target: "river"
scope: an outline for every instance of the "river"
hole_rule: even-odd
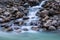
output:
[[[30,24],[31,21],[35,20],[39,20],[39,19],[36,15],[36,13],[40,10],[38,9],[43,7],[41,7],[42,5],[45,1],[42,1],[40,5],[32,7],[29,8],[29,12],[28,16],[30,19],[26,21],[30,21],[25,23],[27,24],[26,25],[28,26],[22,26],[22,30],[24,28],[26,28],[30,30],[26,32],[27,31],[22,31],[22,33],[14,33],[16,32],[11,33],[1,32],[0,30],[0,40],[60,40],[60,33],[56,32],[51,33],[53,32],[36,32],[30,29],[32,26]],[[34,17],[33,19],[31,18]],[[13,28],[13,27],[12,26],[12,28]],[[23,34],[23,32],[24,32],[24,33]]]

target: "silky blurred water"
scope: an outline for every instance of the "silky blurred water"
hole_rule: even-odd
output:
[[[21,33],[17,34],[13,33],[0,33],[0,40],[60,40],[60,33],[55,33],[45,32],[42,32],[38,33]]]

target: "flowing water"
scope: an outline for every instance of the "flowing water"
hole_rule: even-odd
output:
[[[39,18],[36,16],[36,13],[39,11],[39,8],[42,8],[41,6],[42,6],[42,4],[44,4],[45,1],[42,1],[39,6],[30,7],[29,9],[28,17],[30,18],[27,21],[25,21],[26,25],[22,26],[22,28],[20,29],[27,28],[29,31],[26,32],[26,31],[24,31],[22,30],[22,33],[14,33],[14,32],[13,33],[6,33],[6,32],[2,32],[0,31],[0,40],[60,40],[60,33],[54,32],[54,33],[51,33],[51,32],[36,32],[36,31],[31,30],[32,25],[30,25],[30,23],[31,21],[37,20],[38,22]],[[14,29],[13,27],[12,28]],[[20,20],[20,19],[19,19]],[[22,20],[22,19],[21,20]],[[13,26],[13,25],[12,25]],[[23,33],[24,32],[24,33]]]

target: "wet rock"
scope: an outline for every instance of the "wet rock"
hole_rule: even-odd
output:
[[[45,21],[49,19],[49,16],[47,16],[43,19],[41,20],[44,21]]]
[[[29,6],[28,2],[27,4],[26,2],[23,6],[26,8],[30,7]]]
[[[60,2],[60,0],[56,0],[54,1]]]
[[[50,25],[49,30],[54,31],[52,30],[56,30],[57,29],[53,26],[51,26]]]
[[[25,15],[23,13],[19,12],[16,13],[16,18],[21,18]]]
[[[23,15],[23,20],[28,20],[29,18],[30,17],[24,16]]]
[[[21,30],[28,31],[28,29],[26,28],[24,28]]]
[[[58,26],[57,29],[60,30],[60,26]]]
[[[12,14],[12,18],[10,18],[14,20],[15,19],[22,18],[24,15],[25,14],[18,11],[14,11]]]
[[[28,9],[26,9],[23,11],[26,16],[27,16],[29,12]]]
[[[23,31],[20,29],[16,30],[13,32],[20,33]]]
[[[21,24],[22,26],[24,22],[22,21],[17,21],[13,24],[21,26]]]
[[[8,32],[12,32],[13,30],[11,27],[5,30]]]
[[[45,27],[51,26],[51,24],[52,20],[47,20],[47,22],[43,24]]]
[[[31,29],[35,31],[39,31],[41,29],[37,27],[32,27]]]
[[[42,12],[41,10],[40,17],[42,17],[43,18],[47,16],[48,12],[47,10],[43,10]]]
[[[50,9],[49,12],[48,16],[51,16],[56,15],[56,14],[53,9]]]
[[[39,0],[28,0],[28,3],[31,5],[29,6],[34,6],[39,4]]]
[[[3,31],[10,32],[14,31],[13,30],[12,28],[6,25],[2,25],[1,28],[2,26]]]
[[[21,32],[21,30],[20,26],[15,26],[14,24],[13,28],[14,30],[12,31],[19,33]]]
[[[20,31],[22,30],[18,27],[14,27],[14,31],[18,33],[22,32]]]
[[[15,30],[21,29],[18,27],[14,27]]]
[[[0,8],[0,14],[4,11],[2,10],[4,9]]]
[[[19,5],[18,10],[22,12],[25,10],[25,7],[21,6],[20,7]]]
[[[3,18],[0,18],[0,23],[4,22]]]
[[[22,6],[19,6],[18,9],[19,11],[24,13],[26,16],[29,11],[28,10],[28,9]]]
[[[38,25],[38,21],[34,20],[31,20],[33,21],[29,24],[32,25],[37,26]]]

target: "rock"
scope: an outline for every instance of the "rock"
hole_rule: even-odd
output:
[[[47,27],[47,26],[51,26],[51,24],[52,20],[46,20],[47,22],[43,24],[43,25]]]
[[[14,7],[11,8],[15,11],[18,11],[18,8]]]
[[[1,26],[3,30],[3,31],[10,32],[14,31],[13,30],[12,28],[7,25],[3,25]]]
[[[28,29],[26,28],[24,28],[21,30],[28,31]]]
[[[32,27],[31,29],[35,31],[39,31],[41,29],[37,27]]]
[[[22,12],[25,10],[25,7],[21,6],[20,7],[19,5],[18,10]]]
[[[53,26],[51,26],[50,25],[49,30],[54,31],[52,30],[56,30],[57,29]]]
[[[20,26],[14,26],[16,25],[13,26],[14,30],[12,31],[19,33],[21,32],[21,30]]]
[[[18,11],[16,14],[16,18],[21,18],[25,15],[24,14]]]
[[[56,2],[60,2],[60,0],[55,0]]]
[[[10,12],[6,12],[8,11],[4,12],[3,16],[7,17],[6,18],[11,16]]]
[[[6,29],[7,32],[10,32],[14,30],[10,27],[11,28]]]
[[[14,32],[19,33],[21,33],[23,31],[20,29],[16,30],[14,30]]]
[[[27,16],[29,12],[28,9],[26,9],[23,11],[26,16]]]
[[[55,11],[52,9],[50,9],[49,12],[48,16],[51,16],[56,15]]]
[[[27,4],[26,2],[23,6],[26,8],[30,7],[29,6],[28,2]]]
[[[32,25],[37,26],[38,25],[38,21],[34,20],[32,21],[31,21],[30,25]]]
[[[18,33],[19,33],[23,32],[19,29],[17,30],[14,31]]]
[[[60,26],[58,26],[57,29],[60,30]]]
[[[4,22],[3,18],[0,18],[0,23]]]
[[[21,24],[22,26],[24,22],[22,21],[17,21],[13,24],[21,26]]]
[[[56,24],[57,22],[58,21],[54,20],[53,19],[52,24]]]
[[[47,16],[48,12],[47,10],[43,10],[42,12],[41,10],[40,16],[43,18]]]
[[[31,5],[29,6],[34,6],[39,4],[39,0],[28,0],[28,3]]]
[[[15,30],[21,29],[18,27],[14,27],[14,31]]]
[[[30,17],[24,16],[23,15],[23,20],[28,20],[29,18]]]
[[[49,19],[49,16],[47,16],[43,19],[41,20],[44,21],[45,21]]]
[[[22,6],[20,6],[19,5],[18,10],[26,15],[27,15],[28,11],[29,13],[28,9]]]
[[[0,8],[0,14],[4,11],[2,10],[4,9]]]
[[[10,18],[14,20],[15,19],[22,18],[24,15],[25,14],[18,11],[14,11],[12,14],[12,18]]]

